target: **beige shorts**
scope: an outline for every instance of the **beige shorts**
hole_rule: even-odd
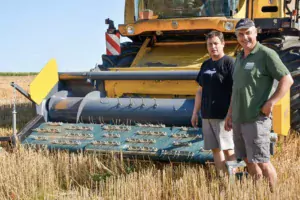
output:
[[[204,138],[204,147],[206,150],[219,148],[221,150],[225,150],[234,149],[233,135],[232,131],[229,131],[229,132],[224,129],[224,125],[225,121],[221,119],[202,119],[202,130]]]
[[[261,114],[255,122],[247,123],[233,123],[233,135],[235,147],[235,154],[238,159],[242,159],[247,158],[248,162],[255,163],[267,163],[270,159],[270,134],[272,123],[272,119]]]

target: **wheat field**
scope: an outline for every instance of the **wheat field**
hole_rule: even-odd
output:
[[[267,199],[300,199],[300,136],[292,132],[288,137],[280,139],[277,144],[276,153],[272,161],[278,173],[278,183],[275,191],[271,193],[265,180],[255,183],[249,178],[244,178],[240,181],[227,178],[217,178],[213,166],[204,166],[193,164],[161,164],[148,161],[130,161],[121,157],[109,154],[101,156],[90,154],[70,154],[66,152],[49,153],[45,150],[36,151],[20,147],[13,149],[6,144],[2,143],[3,150],[0,154],[0,199],[113,199],[117,200],[122,199],[126,200],[145,199],[157,200],[164,199],[184,200],[189,199]],[[11,77],[0,77],[0,136],[11,135],[12,131],[11,126],[13,90],[9,83],[13,81],[28,90],[28,84],[33,80],[33,76]],[[17,129],[21,128],[35,115],[34,106],[18,93],[16,97],[17,107]]]

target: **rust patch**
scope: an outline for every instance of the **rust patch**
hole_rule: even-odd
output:
[[[55,105],[55,109],[60,110],[66,109],[69,102],[67,99],[61,101]]]

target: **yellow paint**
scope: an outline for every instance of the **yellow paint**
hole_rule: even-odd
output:
[[[206,43],[194,43],[190,42],[188,43],[182,43],[175,46],[167,44],[168,45],[163,45],[163,44],[146,48],[146,44],[142,53],[139,52],[140,56],[136,63],[135,62],[136,67],[124,68],[110,68],[111,71],[174,71],[183,70],[185,71],[190,70],[199,71],[200,68],[203,61],[209,58],[206,48]],[[183,81],[179,80],[154,81],[152,80],[140,80],[135,81],[131,80],[105,80],[105,87],[108,97],[114,97],[131,94],[148,95],[157,97],[178,95],[181,96],[194,96],[198,86],[194,80]],[[225,53],[231,56],[234,56],[234,52],[238,46],[236,42],[228,41],[228,44],[225,44]],[[149,67],[150,62],[153,66]]]
[[[173,41],[171,42],[158,42],[154,43],[154,46],[170,46],[183,45],[198,44],[206,44],[206,41],[199,41],[185,42]],[[237,43],[236,39],[235,41],[226,41],[226,44],[237,44]]]
[[[207,29],[214,29],[225,32],[234,32],[232,31],[225,31],[223,24],[227,21],[234,21],[235,24],[237,20],[231,19],[227,19],[224,17],[204,17],[198,18],[200,17],[194,17],[182,19],[178,18],[174,19],[154,19],[159,16],[154,16],[152,20],[140,21],[135,21],[135,9],[136,11],[135,4],[135,0],[125,0],[124,24],[119,25],[119,29],[122,35],[127,35],[126,30],[126,26],[129,25],[136,27],[134,36],[146,31],[155,31],[159,30],[161,31],[174,30],[171,24],[173,20],[180,22],[178,28],[175,30],[184,30]],[[246,10],[246,6],[247,0],[240,0],[238,4],[238,12],[232,17],[237,19],[245,17]],[[143,10],[142,6],[144,5],[143,1],[139,2],[140,10]]]
[[[176,95],[181,96],[194,96],[198,88],[198,84],[193,80],[166,80],[162,81],[148,80],[120,80],[116,81],[112,80],[105,80],[105,88],[108,97],[119,97],[125,94],[133,94],[158,97],[167,96],[172,96]]]
[[[248,7],[247,6],[246,11],[248,12],[248,14],[247,16],[245,12],[246,18],[254,19],[253,18],[253,11],[252,13],[253,1],[251,0],[249,1],[248,2]],[[248,8],[248,11],[247,9]]]
[[[289,92],[274,106],[273,113],[273,129],[275,133],[286,136],[287,135],[288,135],[290,128],[290,92]]]
[[[48,94],[55,85],[57,84],[58,80],[58,70],[57,65],[55,59],[51,59],[40,72],[31,83],[30,86],[30,95],[34,102],[39,105],[42,101]]]
[[[183,71],[195,70],[199,70],[199,66],[180,66],[176,67],[138,67],[122,68],[110,68],[107,70],[112,71],[178,71],[185,70]]]
[[[131,65],[131,67],[133,67],[137,66],[137,65],[146,53],[148,44],[149,44],[150,40],[150,38],[146,38],[146,39],[140,49],[138,53],[133,61]]]
[[[119,25],[119,29],[120,33],[124,36],[129,36],[129,34],[127,34],[127,26],[131,26],[134,27],[135,32],[131,35],[138,35],[145,32],[166,31],[170,31],[175,30],[172,25],[173,21],[176,21],[178,24],[178,28],[177,26],[176,31],[186,30],[187,32],[191,30],[215,29],[216,30],[224,32],[234,32],[234,29],[230,31],[226,30],[224,26],[225,22],[230,22],[234,23],[234,27],[238,20],[239,19],[234,19],[223,17],[202,17],[200,18],[187,18],[165,19],[156,19],[141,21],[137,21],[136,23],[122,24]]]
[[[125,25],[126,24],[134,23],[134,15],[135,11],[134,13],[135,8],[134,4],[134,0],[126,0],[125,3],[124,21]]]
[[[151,70],[156,67],[162,68],[165,70],[170,70],[178,68],[178,67],[197,68],[199,69],[203,61],[209,58],[206,47],[206,43],[201,44],[195,43],[190,43],[184,44],[174,46],[172,45],[155,45],[150,48],[150,47],[145,50],[139,50],[142,51],[141,55],[144,55],[135,60],[134,66],[144,68]],[[225,41],[225,52],[227,55],[234,56],[235,49],[239,45],[230,41],[228,45]],[[124,70],[124,68],[113,68],[112,70]],[[126,71],[131,69],[125,68]]]
[[[281,0],[274,0],[270,1],[272,2],[271,4],[269,0],[261,0],[257,1],[254,1],[253,6],[253,18],[279,18],[284,16],[283,7],[283,1]],[[262,7],[264,7],[265,6],[276,6],[278,7],[278,11],[276,12],[262,12]]]
[[[135,9],[135,5],[134,0],[126,0],[125,5],[125,20],[124,24],[119,25],[119,30],[121,34],[125,36],[129,36],[126,31],[126,27],[130,26],[134,27],[135,31],[134,35],[138,35],[145,32],[152,31],[152,32],[159,31],[170,31],[175,30],[172,26],[172,22],[175,21],[178,23],[178,27],[176,29],[180,31],[184,30],[188,31],[192,30],[209,29],[213,29],[224,32],[234,32],[234,30],[229,31],[225,30],[224,26],[225,22],[233,22],[234,26],[240,18],[248,17],[249,18],[278,18],[286,16],[284,9],[284,4],[282,0],[262,0],[252,1],[240,0],[237,7],[238,11],[233,17],[233,19],[228,19],[225,17],[198,17],[184,18],[162,19],[157,19],[134,21]],[[278,6],[278,12],[262,12],[262,6]],[[248,1],[248,10],[249,16],[246,16],[247,3]],[[139,6],[144,5],[141,0]]]
[[[240,0],[239,3],[238,8],[238,12],[232,17],[235,18],[244,18],[246,15],[246,5],[247,1],[243,0]]]

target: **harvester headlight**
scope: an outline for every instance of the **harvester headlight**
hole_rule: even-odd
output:
[[[127,26],[127,33],[131,35],[135,33],[134,29],[135,28],[131,26]]]
[[[233,30],[234,26],[234,23],[232,22],[225,22],[224,26],[225,30],[229,31]]]

